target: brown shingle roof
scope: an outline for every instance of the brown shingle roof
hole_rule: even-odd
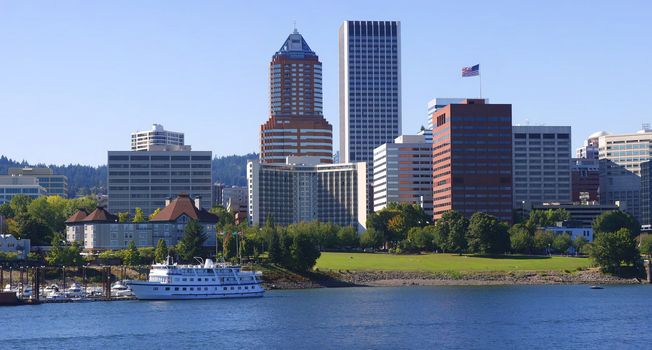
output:
[[[82,210],[78,210],[78,211],[68,218],[65,222],[66,223],[76,223],[80,222],[85,218],[86,218],[88,214],[86,211]]]
[[[198,209],[194,204],[193,200],[186,194],[181,194],[168,205],[164,208],[154,217],[150,221],[154,222],[175,221],[182,215],[184,214],[190,218],[200,222],[215,223],[218,221],[218,216],[209,212],[204,209]]]
[[[85,222],[115,222],[119,221],[117,216],[110,213],[105,209],[103,207],[99,207],[83,219],[80,221]]]

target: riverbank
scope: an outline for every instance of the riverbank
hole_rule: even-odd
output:
[[[273,266],[262,266],[266,286],[271,289],[293,289],[331,287],[362,286],[444,285],[532,285],[555,284],[636,284],[641,282],[634,273],[615,276],[601,273],[598,268],[592,268],[589,259],[584,257],[508,255],[494,256],[485,256],[446,254],[395,255],[390,254],[343,253],[323,252],[312,273],[299,274]]]
[[[553,271],[503,271],[481,272],[440,272],[436,273],[411,271],[320,271],[304,274],[298,274],[291,272],[284,272],[266,273],[263,277],[267,289],[299,289],[312,288],[365,286],[369,287],[388,286],[425,286],[448,285],[452,286],[495,285],[539,285],[562,284],[608,285],[619,284],[641,284],[640,280],[632,276],[622,277],[604,274],[596,269],[589,269],[575,272]]]

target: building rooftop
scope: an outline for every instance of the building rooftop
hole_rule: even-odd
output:
[[[82,222],[118,222],[118,217],[110,213],[102,207],[98,207],[91,213],[79,221]]]
[[[78,210],[78,211],[68,218],[65,222],[66,223],[73,223],[80,222],[88,216],[88,214],[86,211],[82,210]]]
[[[294,58],[299,59],[309,57],[317,57],[314,51],[312,51],[307,43],[301,34],[295,29],[293,33],[288,36],[288,37],[282,46],[276,53],[276,55],[280,55],[287,56],[290,58]]]
[[[155,222],[176,221],[180,216],[185,215],[192,219],[202,222],[207,222],[216,223],[218,220],[218,216],[209,212],[204,209],[197,208],[193,200],[186,194],[180,194],[177,198],[173,200],[154,217],[150,221]]]

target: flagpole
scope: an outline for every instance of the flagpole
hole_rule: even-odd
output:
[[[479,77],[480,93],[480,99],[482,99],[482,84],[481,73],[480,71],[478,75]]]

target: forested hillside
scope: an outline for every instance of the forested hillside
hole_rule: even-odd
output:
[[[224,183],[228,186],[246,186],[246,164],[248,159],[258,159],[258,154],[254,153],[243,155],[235,155],[219,157],[214,158],[212,166],[213,170],[212,175],[213,182],[220,182]]]

